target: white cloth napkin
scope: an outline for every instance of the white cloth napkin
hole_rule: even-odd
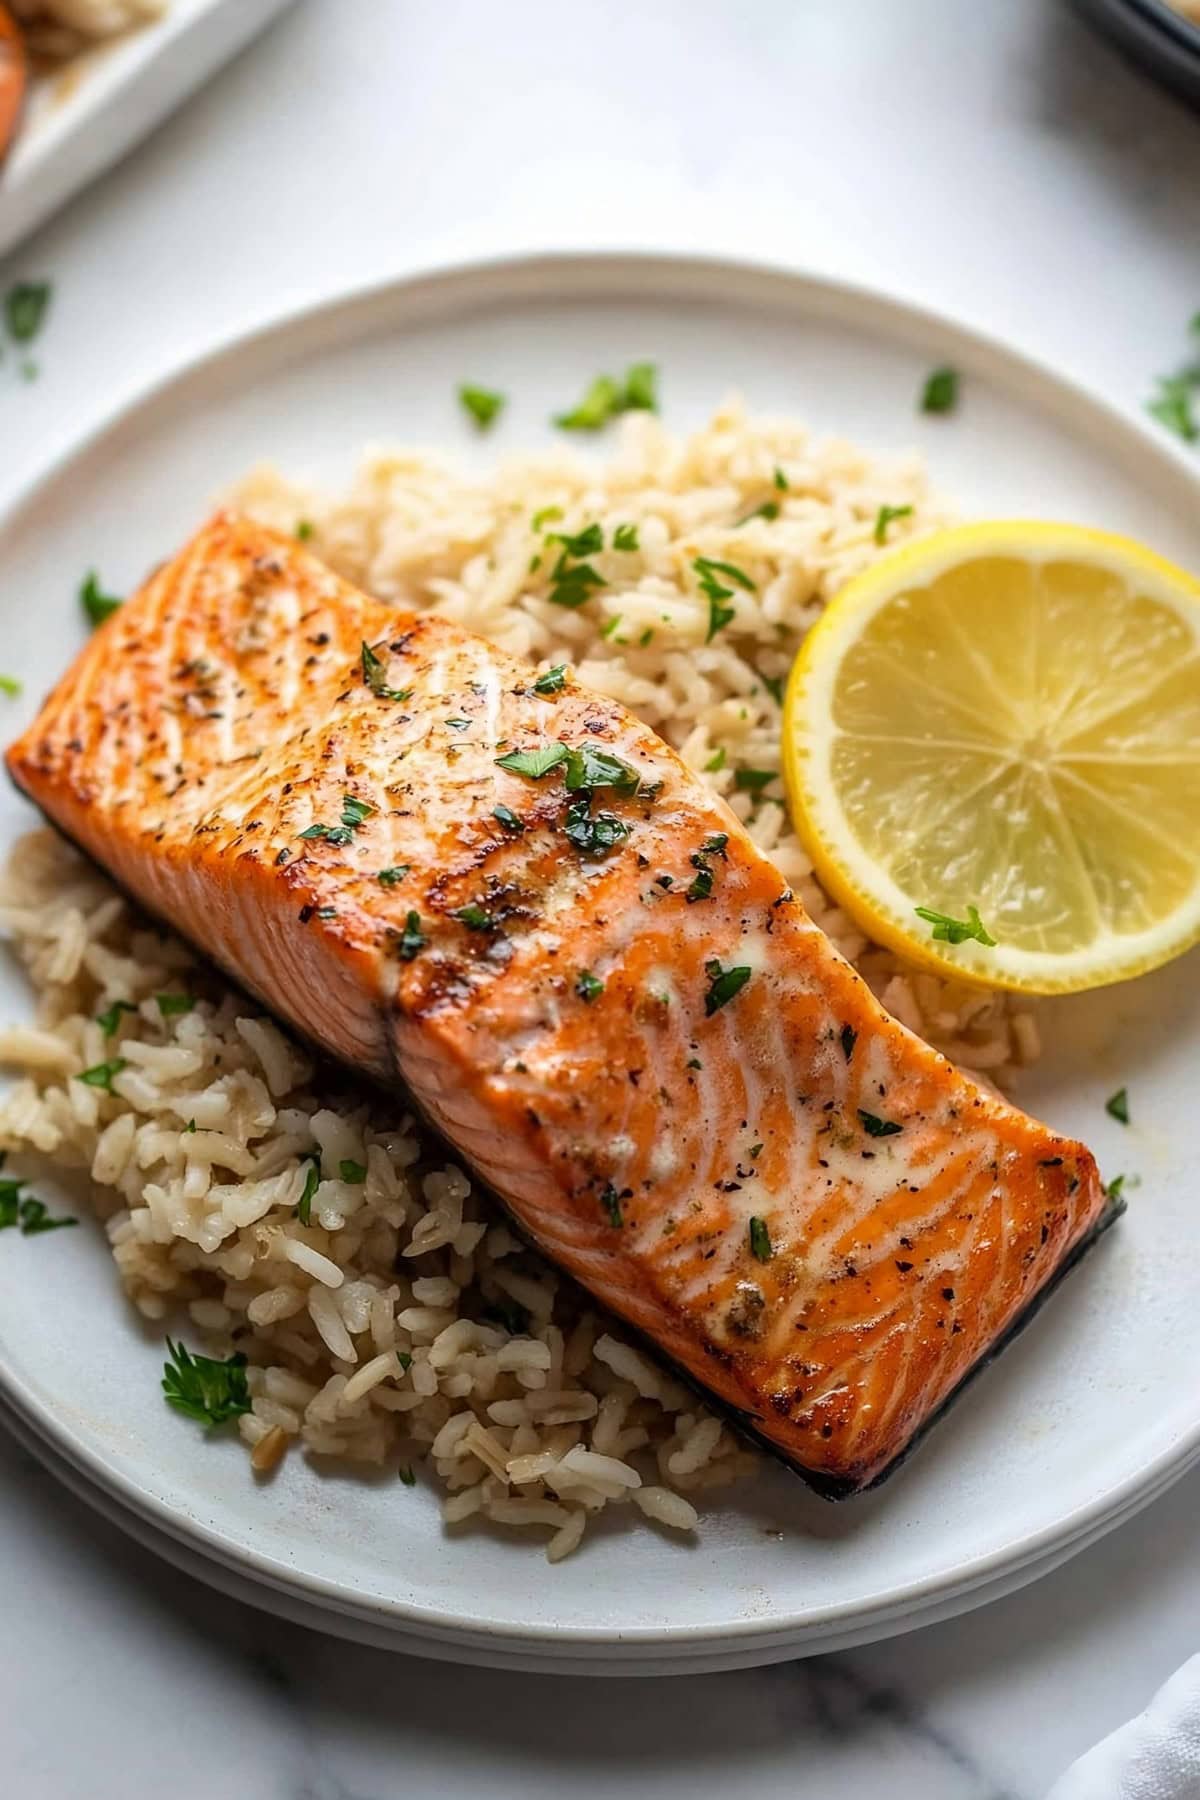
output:
[[[1146,1709],[1082,1756],[1057,1782],[1047,1800],[1200,1800],[1200,1654],[1186,1662],[1155,1696]]]

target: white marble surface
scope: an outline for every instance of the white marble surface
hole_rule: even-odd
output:
[[[1184,324],[1200,303],[1200,122],[1121,63],[1061,6],[1040,0],[643,0],[635,9],[600,0],[305,0],[236,66],[0,269],[0,280],[47,275],[57,286],[36,383],[0,365],[0,502],[119,395],[274,309],[405,267],[492,249],[604,244],[726,248],[875,280],[999,330],[1132,406],[1183,352]],[[1200,1640],[1199,1473],[1140,1518],[1032,1589],[950,1624],[838,1658],[693,1681],[582,1683],[457,1670],[361,1650],[275,1623],[157,1564],[67,1496],[9,1441],[0,1441],[0,1789],[15,1800],[240,1794],[273,1800],[377,1800],[390,1795],[689,1796],[838,1794],[913,1800],[1037,1800],[1070,1758],[1136,1708]]]

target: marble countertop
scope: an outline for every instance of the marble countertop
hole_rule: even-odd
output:
[[[300,1],[245,57],[4,265],[0,279],[51,277],[56,293],[35,383],[0,365],[0,502],[122,394],[271,311],[403,268],[494,250],[612,245],[726,249],[876,281],[997,330],[1132,407],[1183,353],[1186,322],[1200,305],[1200,121],[1127,67],[1066,8],[1047,0],[913,0],[644,0],[635,10],[593,0]],[[1200,1644],[1200,1471],[1119,1532],[1032,1588],[946,1625],[845,1655],[721,1677],[603,1682],[504,1675],[386,1656],[287,1626],[223,1598],[157,1562],[73,1500],[7,1439],[0,1442],[0,1743],[12,1800],[244,1794],[262,1800],[383,1800],[383,1796],[608,1796],[630,1789],[644,1800],[816,1794],[919,1800],[1038,1800],[1073,1756],[1135,1709]]]

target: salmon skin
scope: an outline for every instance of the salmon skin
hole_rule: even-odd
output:
[[[826,1494],[852,1493],[884,1473],[967,1376],[991,1354],[1099,1225],[1105,1198],[1092,1154],[979,1087],[888,1015],[815,925],[731,813],[659,738],[620,707],[554,670],[541,675],[443,617],[399,612],[355,590],[291,541],[234,515],[221,514],[97,631],[7,759],[12,777],[60,829],[293,1027],[378,1083],[401,1083],[540,1247]]]

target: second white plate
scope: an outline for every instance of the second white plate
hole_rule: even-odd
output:
[[[320,1609],[356,1636],[486,1660],[610,1669],[710,1667],[783,1657],[925,1622],[1019,1584],[1126,1516],[1200,1455],[1200,1318],[1185,1271],[1200,1189],[1200,1162],[1190,1118],[1200,1031],[1200,961],[1195,956],[1141,983],[1047,1008],[1050,1053],[1020,1096],[1026,1105],[1095,1145],[1107,1173],[1140,1173],[1129,1216],[882,1490],[834,1509],[780,1471],[713,1507],[695,1546],[609,1528],[555,1570],[527,1540],[443,1531],[432,1494],[316,1470],[294,1457],[270,1487],[255,1487],[237,1445],[209,1442],[165,1408],[157,1387],[163,1352],[125,1310],[99,1234],[87,1231],[0,1244],[0,1396],[80,1483],[196,1567],[288,1611]],[[354,296],[233,345],[138,402],[45,479],[0,530],[0,630],[6,670],[25,678],[29,696],[0,719],[14,734],[75,645],[78,580],[92,566],[120,592],[192,530],[218,490],[250,463],[267,456],[321,479],[343,478],[366,440],[433,443],[478,460],[549,437],[548,419],[598,371],[650,356],[660,361],[667,422],[687,429],[734,386],[758,409],[802,414],[814,427],[886,449],[918,443],[964,512],[1066,516],[1131,532],[1192,567],[1200,566],[1200,488],[1185,461],[1143,429],[1004,349],[881,296],[770,271],[675,259],[568,257],[467,269]],[[464,378],[495,383],[513,396],[501,429],[481,447],[458,417],[453,390]],[[927,368],[949,360],[963,371],[963,404],[952,420],[922,419],[914,401]],[[0,964],[0,1014],[19,1014],[28,1002],[16,973]],[[31,818],[7,792],[0,800],[0,850]],[[1135,1122],[1126,1130],[1104,1115],[1106,1094],[1126,1084]]]

